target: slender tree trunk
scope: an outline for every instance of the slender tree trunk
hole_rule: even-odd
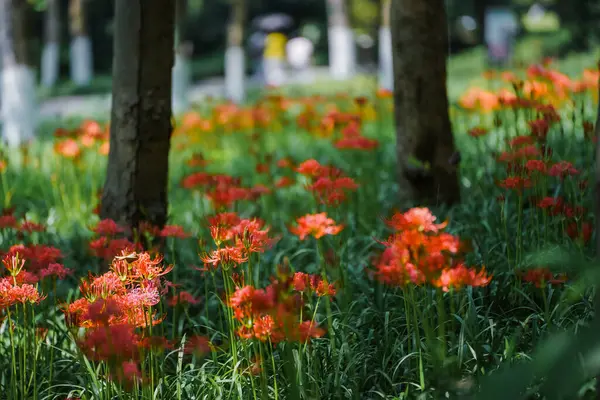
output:
[[[173,0],[115,0],[115,22],[112,107],[109,157],[106,180],[103,191],[101,212],[102,218],[110,218],[128,227],[137,228],[143,220],[161,227],[167,220],[167,198],[168,160],[171,132],[171,83],[174,58],[175,6]]]
[[[2,125],[2,136],[9,146],[14,147],[18,146],[22,143],[33,138],[37,124],[37,108],[35,94],[35,75],[30,65],[31,57],[29,46],[31,42],[30,16],[31,10],[29,3],[25,0],[0,0],[0,46],[2,71],[0,79],[0,101]]]
[[[54,86],[59,76],[60,54],[60,9],[59,0],[47,0],[45,18],[45,44],[42,52],[41,69],[41,82],[43,86],[48,87]]]
[[[379,32],[379,62],[380,78],[379,86],[384,89],[393,90],[393,62],[392,49],[391,26],[391,0],[381,0],[381,26]]]
[[[348,79],[354,74],[356,67],[356,52],[353,33],[350,27],[347,12],[347,7],[346,0],[326,0],[328,8],[328,29],[329,61],[330,73],[333,78],[341,80]]]
[[[71,79],[77,86],[85,86],[90,84],[93,76],[93,57],[91,40],[87,31],[87,26],[85,4],[86,0],[70,0],[69,7],[71,41],[70,56],[70,65]]]
[[[186,111],[189,107],[189,102],[188,93],[191,79],[190,60],[192,49],[191,44],[186,41],[186,31],[185,27],[187,16],[188,0],[176,0],[175,33],[175,63],[173,69],[173,75],[172,79],[173,83],[172,94],[172,106],[174,114],[179,114]]]
[[[448,40],[444,0],[393,0],[392,17],[392,34],[394,58],[394,86],[395,114],[397,134],[397,153],[399,169],[399,185],[405,200],[415,201],[419,203],[454,203],[460,200],[460,190],[456,168],[454,143],[448,111],[446,58],[448,50]]]
[[[232,8],[231,17],[228,27],[227,34],[227,47],[225,55],[225,94],[228,99],[237,103],[244,101],[245,97],[245,54],[243,45],[244,31],[244,26],[246,18],[247,7],[246,0],[234,0]]]

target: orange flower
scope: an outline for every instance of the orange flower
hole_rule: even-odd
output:
[[[411,230],[416,230],[426,232],[437,232],[447,226],[447,221],[440,224],[434,224],[437,219],[428,208],[413,208],[404,213],[397,213],[393,215],[391,219],[387,221],[388,225],[398,231]]]
[[[81,154],[81,150],[79,146],[75,140],[69,138],[55,144],[55,152],[67,158],[72,159],[78,158]]]
[[[343,230],[343,225],[336,225],[334,220],[326,216],[328,215],[324,212],[319,214],[306,215],[297,219],[297,226],[289,228],[291,232],[296,235],[303,241],[308,236],[313,236],[316,240],[326,235],[336,235]]]

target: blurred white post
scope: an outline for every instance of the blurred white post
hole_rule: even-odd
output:
[[[242,103],[245,99],[246,92],[245,87],[245,54],[243,46],[244,24],[246,13],[246,5],[245,0],[235,0],[232,7],[232,17],[228,26],[227,41],[227,47],[225,53],[225,97],[230,100],[236,103]]]
[[[351,78],[354,74],[356,69],[356,52],[353,33],[349,25],[346,7],[346,0],[327,0],[328,10],[328,30],[329,60],[330,74],[335,79],[342,80]]]
[[[71,41],[70,48],[70,70],[71,80],[78,86],[85,86],[90,84],[93,77],[93,56],[91,39],[87,33],[84,0],[70,0],[69,8]]]
[[[308,39],[304,37],[297,37],[288,41],[286,46],[287,60],[292,69],[294,74],[297,78],[297,80],[303,83],[311,83],[314,79],[313,72],[311,69],[311,64],[314,47],[313,43]]]
[[[263,60],[263,64],[266,84],[270,86],[279,86],[285,83],[286,77],[285,69],[286,57],[286,45],[287,39],[285,35],[281,33],[270,33],[266,39],[266,45]]]
[[[187,0],[176,0],[175,43],[175,58],[172,73],[172,112],[176,115],[180,114],[188,110],[189,106],[189,89],[191,82],[191,77],[190,58],[193,51],[193,44],[185,42],[185,25],[187,14],[187,8],[188,4]]]
[[[54,86],[59,77],[60,51],[60,12],[58,0],[47,0],[47,8],[45,14],[45,43],[42,51],[41,70],[41,84],[48,88]]]
[[[27,45],[29,40],[28,33],[25,27],[26,15],[29,5],[24,2],[13,2],[9,0],[0,0],[0,48],[2,60],[2,70],[0,74],[0,103],[1,111],[0,118],[2,122],[2,137],[9,147],[16,147],[33,138],[37,125],[36,85],[34,72],[27,63]]]
[[[392,91],[394,86],[393,69],[392,43],[391,30],[391,0],[382,0],[382,21],[379,33],[379,86],[380,88]]]

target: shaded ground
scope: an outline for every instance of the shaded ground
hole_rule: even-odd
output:
[[[110,112],[111,98],[111,93],[99,95],[85,95],[58,97],[47,99],[40,104],[42,118],[48,118],[78,116],[108,117]],[[224,95],[224,79],[220,77],[218,78],[212,78],[200,81],[192,85],[189,95],[192,103],[200,101],[206,97],[220,97]],[[328,79],[328,69],[325,67],[314,67],[313,71],[316,80]],[[257,89],[261,87],[260,83],[253,79],[249,79],[248,84],[248,90]],[[293,84],[301,83],[297,76],[290,74],[288,77],[288,83]]]

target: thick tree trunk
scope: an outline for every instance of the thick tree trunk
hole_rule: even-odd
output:
[[[171,83],[173,62],[175,6],[173,0],[115,0],[115,21],[112,110],[111,119],[110,148],[106,180],[102,198],[101,214],[103,218],[110,218],[125,226],[137,228],[143,220],[161,227],[167,220],[167,198],[168,160],[171,132]]]
[[[393,89],[393,58],[392,54],[391,25],[391,0],[381,0],[381,24],[379,32],[379,68],[380,72],[379,81],[379,87],[392,91]]]
[[[2,60],[2,70],[0,78],[0,101],[2,125],[2,138],[12,147],[16,147],[24,142],[33,138],[37,124],[37,108],[35,94],[35,75],[30,65],[31,59],[29,46],[31,41],[30,18],[30,4],[25,0],[0,0],[0,48]]]
[[[185,25],[187,17],[188,0],[176,0],[175,35],[175,63],[173,69],[172,84],[172,106],[174,114],[179,114],[185,112],[189,107],[189,101],[188,94],[191,77],[190,61],[191,51],[191,44],[186,41],[186,34]]]
[[[71,41],[70,50],[70,65],[71,79],[77,86],[85,86],[90,84],[93,76],[93,59],[91,39],[88,34],[85,7],[85,0],[70,0],[69,7]]]
[[[330,73],[333,78],[341,80],[348,79],[354,74],[356,67],[356,52],[353,33],[350,27],[347,12],[346,0],[327,0],[328,16],[328,31],[329,61]]]
[[[454,159],[454,143],[448,111],[448,101],[446,87],[447,72],[446,65],[448,42],[444,0],[394,0],[392,8],[392,34],[394,58],[394,92],[400,189],[406,199],[420,203],[453,203],[460,200],[460,189]]]
[[[245,54],[243,44],[244,27],[246,16],[246,0],[234,0],[232,8],[231,19],[228,26],[227,37],[227,47],[225,55],[225,95],[228,99],[237,103],[243,102],[245,98]]]
[[[60,54],[60,9],[59,0],[47,0],[45,18],[45,41],[42,53],[41,68],[41,82],[43,86],[48,87],[54,86],[59,76]]]

